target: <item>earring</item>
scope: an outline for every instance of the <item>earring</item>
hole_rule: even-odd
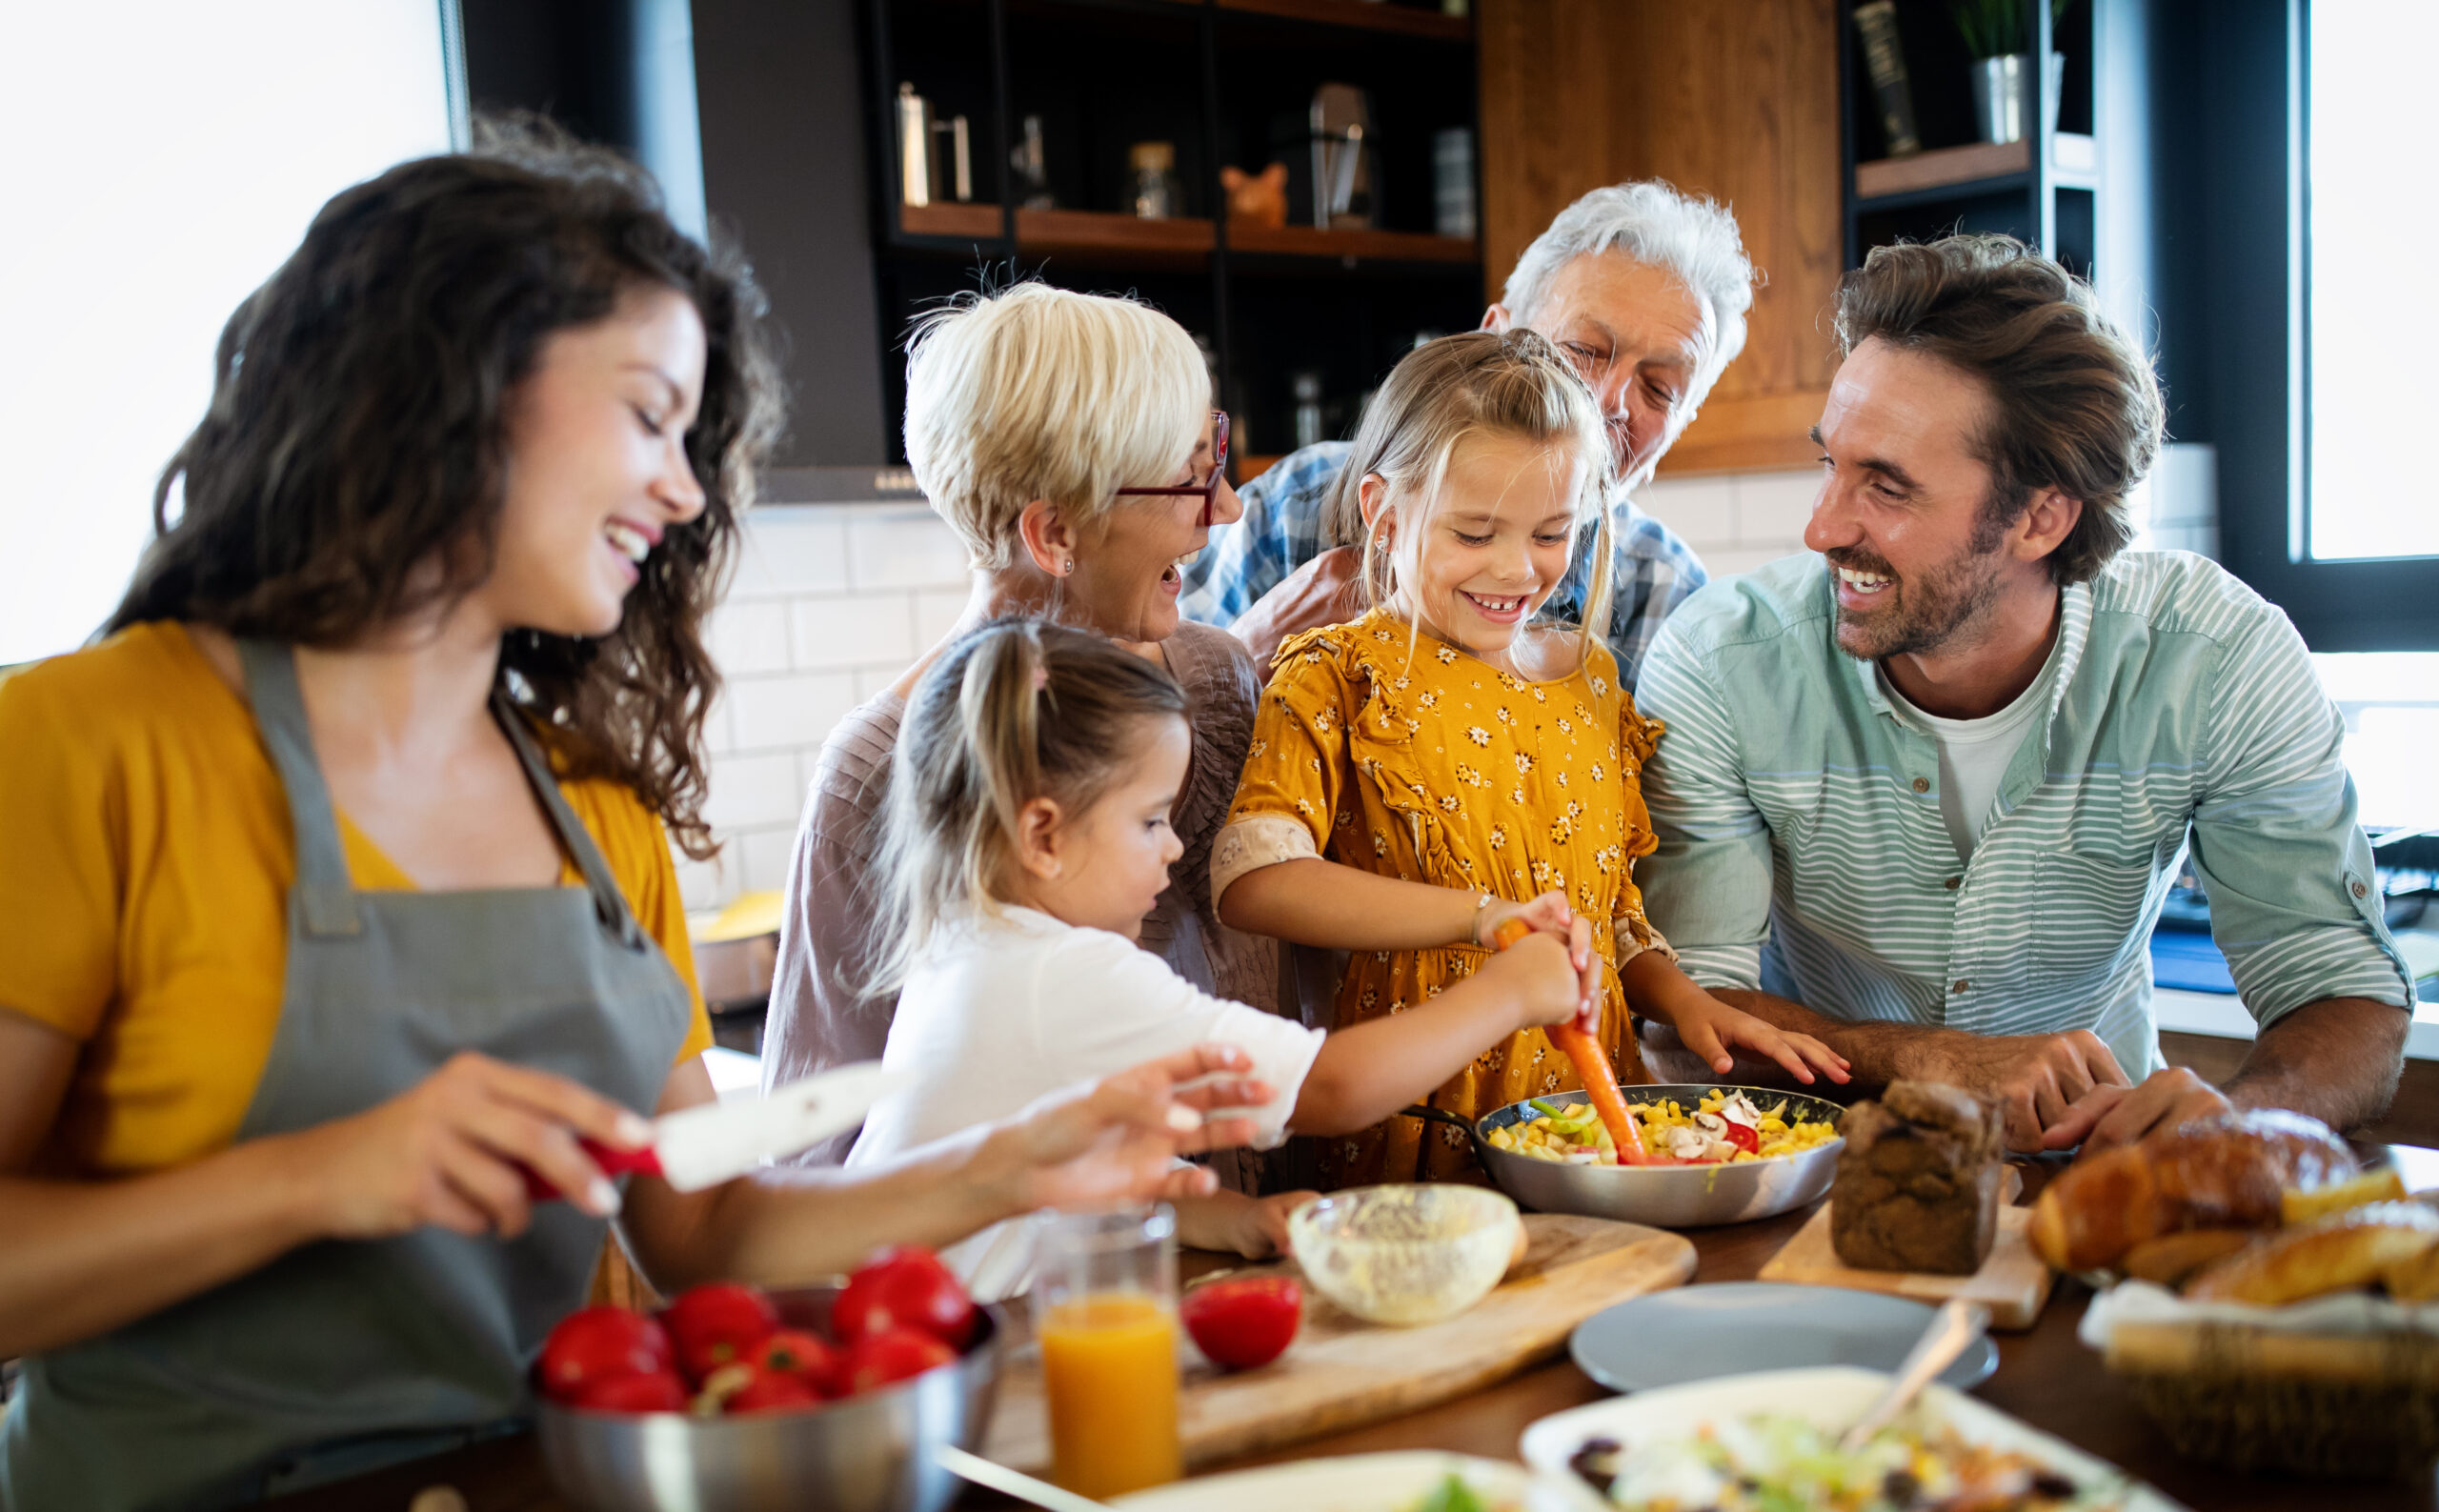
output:
[[[1061,575],[1071,575],[1075,567],[1074,558],[1068,557],[1062,562]]]

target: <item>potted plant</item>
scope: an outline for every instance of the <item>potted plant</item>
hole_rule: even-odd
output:
[[[2032,60],[2026,50],[2032,0],[1951,0],[1950,13],[1974,61],[1972,78],[1975,118],[1984,142],[2007,143],[2022,140],[2027,134],[2029,89]],[[2046,127],[2055,131],[2062,55],[2052,51],[2045,79],[2044,107]],[[2068,9],[2072,0],[2049,0],[2053,29]]]

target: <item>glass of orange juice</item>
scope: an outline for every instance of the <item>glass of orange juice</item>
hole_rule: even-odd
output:
[[[1178,1421],[1175,1215],[1165,1204],[1106,1213],[1064,1215],[1044,1220],[1037,1233],[1032,1307],[1042,1349],[1056,1482],[1087,1498],[1105,1499],[1176,1480],[1182,1474]]]

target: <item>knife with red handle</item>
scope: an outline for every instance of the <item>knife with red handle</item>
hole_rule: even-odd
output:
[[[768,1160],[787,1157],[857,1125],[875,1103],[913,1079],[874,1060],[834,1068],[806,1077],[759,1098],[706,1104],[653,1119],[651,1139],[642,1146],[622,1151],[579,1135],[577,1143],[607,1178],[636,1174],[660,1178],[679,1191],[698,1190],[742,1176]],[[529,1197],[544,1200],[561,1195],[554,1185],[529,1168],[525,1174]]]

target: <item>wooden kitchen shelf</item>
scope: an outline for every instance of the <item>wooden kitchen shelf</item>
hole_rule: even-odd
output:
[[[1219,397],[1234,418],[1240,456],[1283,453],[1300,418],[1298,393],[1319,380],[1325,433],[1352,427],[1361,399],[1421,335],[1472,328],[1480,319],[1486,257],[1482,238],[1435,236],[1435,134],[1457,128],[1480,131],[1478,23],[1430,0],[854,0],[864,20],[867,181],[882,187],[871,210],[879,330],[890,333],[975,284],[1025,276],[1077,291],[1131,294],[1179,321],[1215,360]],[[1263,227],[1228,216],[1220,171],[1284,159],[1298,182],[1291,212],[1310,203],[1302,132],[1314,92],[1324,81],[1361,90],[1378,127],[1373,230]],[[1034,212],[984,202],[898,206],[898,90],[907,83],[930,107],[934,125],[965,117],[978,192],[1060,206]],[[1129,154],[1139,141],[1170,142],[1183,209],[1206,218],[1136,219]],[[1040,120],[1042,181],[992,171],[1001,146],[1023,139],[1028,117]],[[903,362],[889,340],[879,357],[884,415],[902,406]]]
[[[2020,174],[2029,170],[2031,150],[2028,141],[2001,144],[1976,144],[1924,151],[1910,156],[1858,163],[1855,167],[1855,193],[1860,200],[1868,201],[1932,189],[1956,187],[1981,180]]]
[[[1216,0],[1220,10],[1460,43],[1471,42],[1474,34],[1471,18],[1363,0]]]
[[[899,228],[906,234],[994,240],[1001,233],[1001,208],[996,204],[941,202],[922,206],[905,205],[898,206]]]
[[[1227,233],[1231,250],[1238,252],[1351,259],[1459,263],[1478,263],[1481,251],[1475,239],[1421,233],[1373,230],[1338,229],[1325,231],[1304,226],[1265,227],[1247,223],[1231,223]]]
[[[1018,249],[1022,253],[1137,253],[1158,258],[1206,257],[1214,246],[1213,222],[1199,218],[1143,219],[1125,214],[1056,209],[1044,211],[1019,210],[1015,219]],[[1343,229],[1323,231],[1299,226],[1269,228],[1239,222],[1228,228],[1232,252],[1318,259],[1472,264],[1480,260],[1479,247],[1473,239],[1390,231]],[[989,242],[1001,236],[1000,208],[978,203],[937,203],[898,209],[903,233]]]
[[[1908,157],[1884,159],[1855,164],[1855,193],[1858,200],[1866,203],[1944,189],[1966,189],[1985,181],[2013,179],[2029,171],[2032,148],[2028,140],[2001,144],[1976,144],[1924,151]],[[2057,132],[2051,168],[2054,181],[2062,187],[2088,187],[2094,165],[2094,141],[2089,135]]]
[[[1205,259],[1215,244],[1212,221],[1199,218],[1145,219],[1126,214],[1055,209],[1043,211],[1018,210],[1015,220],[1018,251],[1036,253],[1080,252],[1146,254],[1156,258]],[[899,206],[899,225],[904,233],[981,241],[998,240],[1002,232],[1000,208],[994,203],[937,203],[927,206]]]

